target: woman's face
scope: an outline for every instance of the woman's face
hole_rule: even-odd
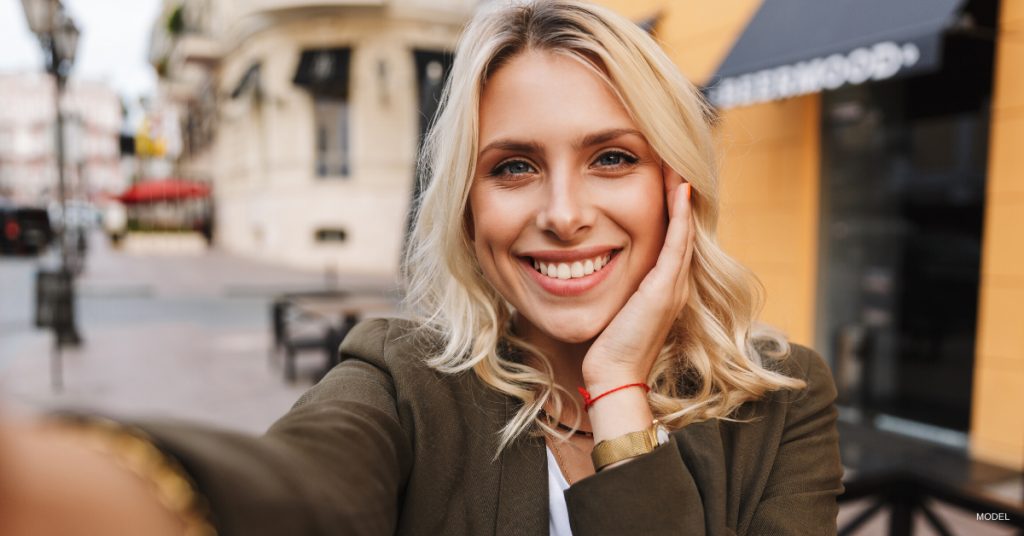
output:
[[[661,164],[623,105],[601,78],[575,59],[556,54],[533,52],[521,55],[491,75],[482,93],[479,114],[479,154],[470,196],[470,231],[484,276],[518,311],[517,325],[525,321],[556,340],[575,344],[593,339],[608,325],[653,267],[664,241],[667,222]]]

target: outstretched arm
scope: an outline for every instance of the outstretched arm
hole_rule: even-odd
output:
[[[184,534],[185,523],[160,502],[145,479],[119,464],[115,457],[92,448],[79,431],[70,427],[39,423],[27,423],[0,422],[0,534],[12,535],[43,534],[174,535]]]
[[[356,327],[346,345],[352,353],[261,438],[168,421],[135,423],[136,428],[153,439],[152,444],[170,453],[209,504],[209,521],[220,535],[303,534],[393,534],[397,523],[398,497],[411,469],[412,446],[398,420],[393,382],[389,373],[379,367],[382,335],[372,331],[386,329],[385,323],[366,323]],[[95,450],[74,426],[55,424],[0,427],[0,534],[183,534],[184,524],[172,510],[162,506],[152,488],[152,482],[122,467],[124,459]]]

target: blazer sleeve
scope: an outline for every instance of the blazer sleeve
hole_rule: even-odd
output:
[[[838,413],[833,404],[836,393],[830,371],[819,356],[808,349],[794,346],[791,369],[809,385],[803,390],[790,392],[769,405],[785,415],[765,416],[777,425],[767,426],[759,441],[743,441],[726,462],[718,423],[711,421],[688,426],[699,431],[681,430],[673,433],[670,443],[627,463],[584,479],[564,492],[575,536],[629,534],[713,536],[750,535],[827,535],[836,533],[837,497],[842,491],[842,474],[835,421]],[[734,482],[740,460],[762,457],[753,467],[763,467],[762,473],[743,478],[749,489],[729,490],[727,482]]]
[[[398,422],[393,381],[383,364],[383,344],[387,322],[360,323],[342,345],[342,362],[297,402],[294,408],[272,426],[264,436],[257,437],[168,422],[137,422],[137,426],[153,437],[160,448],[174,457],[192,477],[198,490],[208,500],[214,523],[220,535],[324,534],[392,535],[396,529],[400,494],[411,468],[412,448],[407,435]]]

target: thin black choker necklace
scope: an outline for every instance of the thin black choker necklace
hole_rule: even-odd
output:
[[[574,430],[570,427],[567,426],[556,420],[548,414],[546,412],[542,407],[539,411],[541,415],[548,419],[549,422],[553,423],[560,429],[573,432],[574,434],[586,437],[593,437],[593,432],[589,432],[580,430]]]

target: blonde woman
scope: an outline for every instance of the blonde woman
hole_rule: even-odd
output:
[[[307,534],[828,534],[836,532],[836,496],[842,489],[831,376],[820,357],[756,323],[756,280],[717,246],[718,183],[708,109],[695,89],[645,33],[613,12],[589,4],[564,0],[505,5],[480,14],[465,31],[423,166],[429,176],[404,263],[410,320],[372,320],[358,325],[341,346],[342,362],[260,439],[166,423],[55,425],[6,436],[9,454],[0,455],[0,533],[11,527],[80,530],[84,518],[97,533]],[[82,513],[80,518],[41,515],[44,511]]]

